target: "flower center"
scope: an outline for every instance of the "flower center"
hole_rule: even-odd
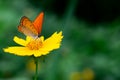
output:
[[[34,40],[29,42],[26,47],[27,47],[31,50],[37,50],[43,46],[41,45],[43,45],[41,40],[40,39],[36,39]]]

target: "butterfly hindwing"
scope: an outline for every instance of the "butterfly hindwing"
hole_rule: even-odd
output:
[[[18,26],[18,30],[28,36],[30,36],[34,37],[38,36],[38,33],[34,25],[33,24],[27,17],[23,16],[20,21],[20,25]]]

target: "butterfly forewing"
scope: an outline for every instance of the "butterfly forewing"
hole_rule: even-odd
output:
[[[41,32],[42,26],[44,13],[42,11],[36,18],[33,22],[33,24],[35,27],[39,35]]]
[[[18,30],[28,36],[30,36],[34,37],[38,36],[38,32],[35,28],[33,24],[28,18],[24,16],[25,17],[22,17],[20,21],[20,25],[18,26]]]

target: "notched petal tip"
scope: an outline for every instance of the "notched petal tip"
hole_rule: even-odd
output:
[[[61,31],[57,34],[63,38],[62,31]]]
[[[6,52],[7,52],[7,48],[3,48],[3,51]]]
[[[40,39],[43,43],[44,40],[44,36],[41,36]]]
[[[13,40],[15,41],[19,39],[17,36],[14,36]]]

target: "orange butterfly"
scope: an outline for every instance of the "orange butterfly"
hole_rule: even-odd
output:
[[[28,20],[30,19],[24,16],[22,17],[20,21],[20,25],[18,26],[18,30],[23,33],[27,36],[30,36],[36,38],[34,37],[38,37],[41,32],[43,19],[44,14],[42,11],[36,18],[33,22],[30,20]]]

